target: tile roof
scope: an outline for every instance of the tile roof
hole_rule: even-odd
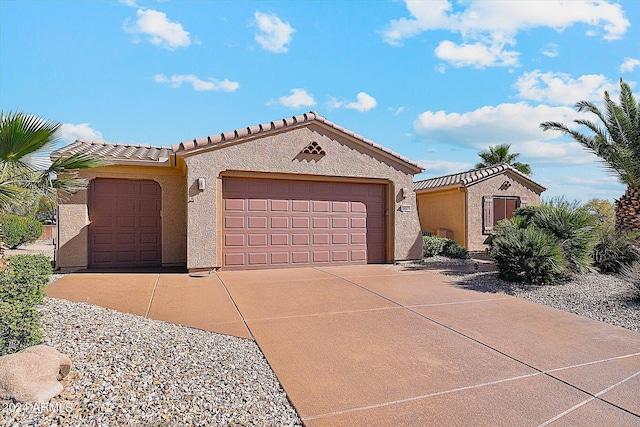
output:
[[[271,133],[279,132],[285,128],[304,125],[314,122],[321,123],[333,129],[349,136],[355,139],[405,163],[420,171],[425,170],[422,166],[415,162],[352,131],[338,125],[328,120],[314,111],[309,111],[311,112],[265,123],[246,127],[205,137],[198,138],[172,145],[172,150],[177,153],[189,151],[200,148],[207,147],[213,147],[224,143],[240,141],[244,139]]]
[[[428,179],[414,182],[413,187],[415,191],[435,189],[444,187],[455,186],[465,187],[484,180],[504,172],[511,172],[544,191],[546,188],[537,183],[524,174],[507,164],[499,165],[478,169],[474,169],[467,171]]]
[[[79,153],[89,154],[89,155],[119,162],[151,162],[159,164],[167,161],[172,152],[170,148],[144,145],[119,144],[115,144],[104,142],[92,142],[77,140],[75,142],[52,152],[51,157],[53,158],[72,155]]]

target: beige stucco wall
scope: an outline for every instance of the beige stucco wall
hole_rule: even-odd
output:
[[[422,231],[433,233],[435,235],[439,235],[438,231],[445,228],[453,233],[451,238],[463,246],[466,246],[465,207],[465,202],[466,196],[462,188],[454,188],[439,191],[423,192],[417,194],[418,212]]]
[[[487,234],[483,234],[483,196],[512,196],[526,198],[528,205],[540,205],[540,193],[534,190],[522,179],[514,174],[507,172],[503,173],[480,182],[473,184],[467,188],[468,196],[468,249],[472,251],[484,251],[488,246],[483,243],[488,236]],[[505,182],[509,182],[508,188],[502,189],[501,188]]]
[[[184,167],[152,166],[147,167],[120,165],[112,165],[83,171],[81,175],[89,181],[96,178],[143,179],[155,180],[162,188],[162,263],[166,266],[186,264],[186,208],[187,200]],[[83,190],[73,195],[59,198],[58,205],[58,213],[59,233],[57,247],[57,266],[61,269],[69,269],[86,268],[88,264],[88,227],[89,223],[88,208],[88,190]]]
[[[389,261],[421,258],[421,234],[416,208],[415,195],[412,190],[413,173],[407,166],[387,158],[362,145],[318,124],[310,124],[305,126],[286,130],[282,132],[206,151],[193,151],[182,154],[187,167],[187,187],[191,198],[188,204],[187,268],[194,269],[220,267],[220,253],[218,237],[220,216],[218,208],[221,201],[221,180],[223,175],[243,172],[282,173],[313,180],[328,179],[377,179],[380,183],[389,183],[390,197],[389,214],[392,218],[388,238],[394,242],[388,253]],[[326,151],[326,155],[317,161],[304,159],[298,154],[314,140]],[[199,177],[206,178],[206,189],[198,192],[196,182]],[[410,212],[406,213],[400,212],[400,205],[409,205]],[[406,198],[402,199],[402,187],[407,189]],[[287,178],[286,174],[276,176],[280,178]]]

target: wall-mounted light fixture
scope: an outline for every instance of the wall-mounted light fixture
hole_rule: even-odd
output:
[[[403,188],[402,187],[401,192],[402,199],[406,199],[408,196],[408,190],[407,188]]]
[[[198,190],[203,191],[206,189],[206,181],[204,177],[200,177],[197,181],[197,186]]]

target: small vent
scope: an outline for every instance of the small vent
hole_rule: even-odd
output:
[[[317,142],[313,142],[307,146],[302,152],[303,154],[322,155],[326,155],[326,153],[322,148]]]

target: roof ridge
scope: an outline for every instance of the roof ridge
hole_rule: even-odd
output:
[[[72,144],[78,143],[96,145],[103,145],[108,146],[106,145],[117,147],[126,147],[143,148],[166,149],[171,149],[171,147],[165,146],[159,146],[150,144],[134,143],[124,143],[120,142],[116,143],[105,141],[89,141],[81,139],[76,139]]]
[[[172,152],[189,151],[198,148],[206,147],[243,138],[268,132],[275,131],[289,127],[315,121],[319,122],[349,136],[388,154],[418,169],[425,170],[422,166],[416,162],[373,141],[355,132],[338,125],[330,121],[319,114],[314,109],[309,112],[256,125],[249,126],[222,133],[194,139],[171,145]]]
[[[481,168],[476,168],[470,169],[463,171],[449,174],[445,175],[441,175],[436,177],[429,178],[417,181],[414,183],[418,183],[432,180],[448,178],[448,177],[452,177],[458,175],[462,175],[466,173],[471,173],[485,170],[498,167],[509,166],[509,165],[505,163],[501,163],[503,164],[489,166]]]

